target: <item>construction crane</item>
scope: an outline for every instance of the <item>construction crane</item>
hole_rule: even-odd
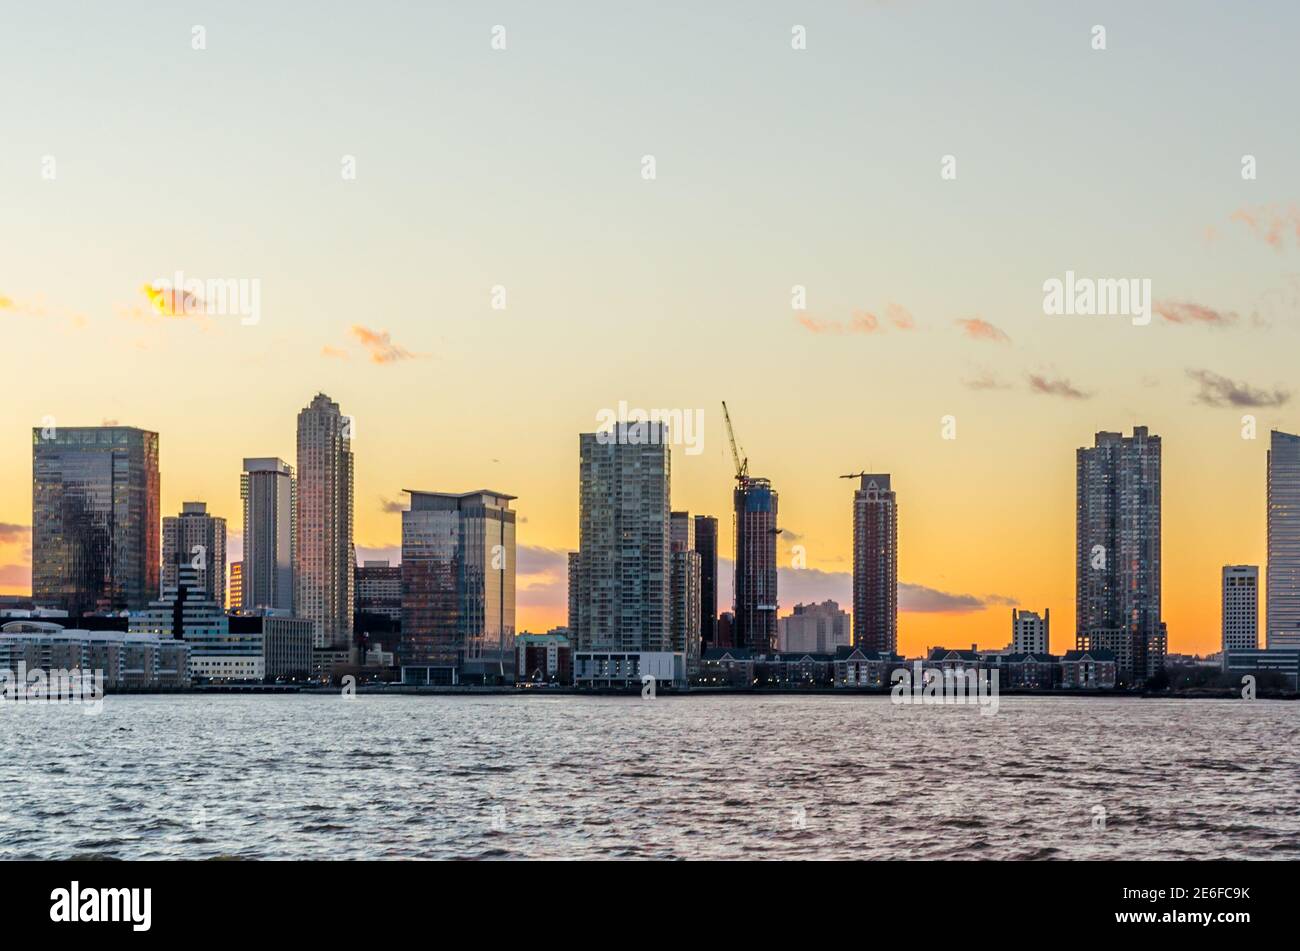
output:
[[[870,473],[864,472],[859,472],[857,473],[847,474],[839,476],[839,478],[844,479],[849,479],[860,478],[869,474]]]
[[[728,410],[725,401],[722,401],[722,406],[725,424],[736,471],[735,479],[742,481],[748,477],[748,462],[747,457],[742,457],[741,452],[738,448]]]

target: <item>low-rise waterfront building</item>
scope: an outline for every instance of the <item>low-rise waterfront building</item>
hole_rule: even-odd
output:
[[[155,635],[106,630],[67,629],[50,621],[16,620],[0,626],[0,670],[17,671],[21,668],[27,671],[80,670],[86,672],[102,671],[105,690],[179,689],[191,686],[190,647],[183,641],[159,638]]]
[[[1069,650],[1060,661],[1061,672],[1060,687],[1068,689],[1114,689],[1117,681],[1117,661],[1114,653],[1108,649]]]
[[[893,671],[905,665],[905,658],[895,652],[872,650],[856,647],[838,648],[834,661],[833,683],[836,688],[886,688],[890,686],[890,676]]]
[[[687,684],[686,662],[684,653],[665,651],[638,651],[580,650],[574,654],[574,682],[577,687],[619,689],[643,686],[652,677],[657,688],[685,688]]]
[[[1226,650],[1223,665],[1224,672],[1237,677],[1247,675],[1277,675],[1293,692],[1300,688],[1300,649],[1270,647],[1265,649]]]
[[[573,683],[573,658],[572,645],[566,630],[563,634],[557,631],[541,635],[522,633],[515,640],[517,656],[516,666],[518,683],[547,683],[568,685]]]
[[[706,649],[702,652],[699,674],[695,682],[700,686],[707,687],[746,688],[754,686],[754,660],[750,651],[744,648],[716,647]]]

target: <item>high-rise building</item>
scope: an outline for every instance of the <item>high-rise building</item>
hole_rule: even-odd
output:
[[[671,652],[670,569],[669,513],[670,509],[670,454],[661,423],[617,423],[614,430],[580,434],[580,510],[576,642],[577,651]]]
[[[568,552],[567,567],[567,600],[568,604],[567,619],[567,626],[572,636],[576,637],[578,610],[578,594],[580,557],[579,552]]]
[[[778,496],[767,479],[742,475],[733,492],[734,514],[734,619],[732,629],[733,647],[749,649],[756,653],[766,653],[775,649],[777,637],[777,616],[778,606],[776,544],[778,508]]]
[[[188,564],[196,571],[197,580],[224,611],[226,603],[226,552],[227,528],[225,519],[208,514],[205,502],[183,502],[182,511],[178,516],[166,516],[162,522],[162,556],[161,581],[163,589],[177,586],[179,565]]]
[[[1012,637],[1010,647],[1011,654],[1050,654],[1050,609],[1046,609],[1041,616],[1035,612],[1012,609]]]
[[[142,609],[159,594],[161,565],[159,434],[131,427],[57,427],[33,428],[32,599],[41,605],[65,610],[74,618],[84,613]]]
[[[1258,649],[1258,604],[1259,600],[1258,581],[1258,567],[1251,565],[1225,565],[1222,569],[1222,640],[1221,645],[1225,658],[1228,651]]]
[[[401,568],[390,564],[389,560],[366,560],[356,570],[356,583],[355,594],[357,615],[374,615],[384,617],[396,622],[400,621],[402,608],[401,595]]]
[[[820,603],[796,604],[792,614],[779,620],[778,625],[779,650],[787,652],[834,654],[839,646],[848,647],[850,643],[850,623],[848,614],[832,599]]]
[[[230,563],[228,589],[227,609],[231,611],[238,611],[243,609],[243,596],[242,561],[235,561]]]
[[[853,614],[854,646],[864,650],[896,652],[897,646],[897,561],[898,549],[896,496],[891,487],[890,474],[862,474],[853,500]]]
[[[289,613],[294,611],[296,550],[297,488],[292,466],[275,457],[244,458],[240,484],[243,514],[242,608],[252,610],[269,609]]]
[[[399,653],[403,682],[416,684],[507,683],[514,675],[516,514],[509,505],[516,497],[489,489],[457,494],[406,490],[411,495],[411,507],[402,513],[402,626]]]
[[[319,393],[297,418],[297,503],[296,588],[295,613],[314,622],[314,646],[319,649],[346,650],[352,646],[354,599],[353,464],[351,419],[341,413],[338,403]]]
[[[1273,430],[1267,458],[1267,499],[1266,642],[1267,648],[1300,647],[1300,436]]]
[[[1113,432],[1097,432],[1094,447],[1077,450],[1076,551],[1076,647],[1081,650],[1108,649],[1115,654],[1119,676],[1130,683],[1153,677],[1163,669],[1168,634],[1161,618],[1161,440],[1139,425],[1128,438]]]
[[[717,599],[717,580],[718,558],[717,552],[718,530],[717,517],[697,515],[695,519],[695,547],[700,556],[701,564],[700,602],[700,639],[703,648],[716,647],[718,610]]]
[[[701,650],[700,617],[701,557],[696,548],[696,524],[688,512],[671,512],[670,517],[671,600],[671,650],[684,654],[688,670],[692,671],[697,668]]]

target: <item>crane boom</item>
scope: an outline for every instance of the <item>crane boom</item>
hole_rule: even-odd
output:
[[[733,428],[725,401],[722,401],[725,425],[738,480],[747,477],[747,457],[742,459],[741,453],[737,446]]]

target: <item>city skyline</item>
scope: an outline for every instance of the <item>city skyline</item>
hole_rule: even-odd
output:
[[[1297,9],[1272,9],[1270,30],[1211,3],[1103,5],[1109,48],[1093,50],[1086,22],[1047,7],[1023,9],[995,29],[973,4],[895,4],[809,13],[807,50],[791,50],[789,11],[759,3],[745,21],[721,11],[668,9],[629,35],[574,7],[505,7],[510,49],[492,51],[488,23],[471,10],[412,11],[363,30],[352,10],[323,22],[309,44],[291,15],[232,3],[199,52],[179,19],[120,20],[111,10],[81,9],[71,23],[21,10],[0,42],[0,76],[15,89],[70,90],[14,103],[0,165],[7,228],[0,238],[0,325],[13,372],[0,443],[15,448],[48,416],[66,427],[116,419],[161,434],[162,512],[201,498],[239,541],[238,459],[254,454],[297,459],[286,414],[323,389],[357,419],[356,559],[397,556],[401,485],[506,486],[520,497],[520,627],[541,631],[564,622],[564,554],[579,543],[569,439],[619,402],[705,409],[702,452],[675,452],[674,507],[720,518],[719,610],[729,611],[731,466],[717,405],[727,398],[750,455],[782,495],[778,555],[782,613],[798,602],[850,601],[851,539],[843,471],[889,471],[903,491],[898,646],[1001,642],[1009,603],[1054,609],[1058,651],[1074,629],[1071,454],[1096,432],[1146,425],[1165,439],[1163,613],[1176,649],[1209,653],[1218,645],[1220,566],[1267,563],[1262,482],[1268,429],[1300,431],[1293,381],[1300,291],[1292,170],[1300,166],[1300,132],[1283,115]],[[1151,278],[1152,322],[1044,314],[1043,283],[1070,273]],[[258,280],[260,321],[161,311],[140,286],[178,271],[203,279]],[[22,462],[0,468],[0,593],[29,590],[30,476]],[[176,148],[159,148],[157,120],[120,104],[153,101]],[[1227,59],[1211,83],[1175,82]],[[113,254],[67,254],[69,236]],[[283,68],[300,78],[291,89],[265,80]],[[607,346],[612,327],[646,343]],[[433,102],[438,123],[405,122]],[[1244,415],[1254,416],[1259,439],[1241,439]],[[905,77],[906,96],[889,91],[881,77]],[[654,181],[642,178],[643,156],[657,159]],[[1258,177],[1242,177],[1244,155],[1257,159]],[[803,547],[806,569],[792,569],[792,545]],[[90,403],[77,380],[102,381]],[[944,156],[955,157],[956,178],[941,178]],[[806,310],[792,308],[792,288],[806,290]],[[158,195],[185,210],[175,222]],[[914,59],[922,30],[927,67]]]
[[[1139,443],[1144,447],[1148,440],[1148,427],[1134,427],[1134,436],[1125,438],[1119,433],[1100,431],[1095,434],[1097,442],[1095,447],[1080,446],[1076,450],[1076,477],[1081,479],[1084,472],[1091,472],[1098,464],[1090,462],[1084,464],[1103,451],[1114,454],[1115,459],[1106,456],[1105,467],[1123,465],[1121,457],[1128,458],[1125,454],[1140,455],[1144,450],[1128,450],[1128,446]],[[1269,471],[1273,474],[1266,481],[1266,491],[1272,491],[1274,500],[1273,509],[1276,517],[1291,518],[1291,505],[1279,502],[1281,491],[1293,491],[1294,476],[1290,468],[1280,470],[1275,466]],[[564,586],[561,596],[561,615],[559,620],[545,628],[538,626],[538,630],[569,625],[572,602],[575,592],[570,589],[569,580],[574,577],[573,565],[577,563],[577,551],[566,550],[560,553],[564,556]],[[1149,440],[1154,448],[1154,483],[1155,491],[1154,504],[1154,550],[1161,549],[1162,524],[1160,515],[1161,503],[1160,487],[1161,477],[1160,461],[1162,440],[1158,435],[1150,435]],[[244,458],[240,492],[243,497],[248,490],[249,469],[268,469],[285,476],[292,485],[297,481],[292,479],[292,468],[277,459],[254,459]],[[1080,567],[1086,563],[1089,555],[1095,555],[1094,537],[1084,535],[1077,531],[1075,539],[1076,561],[1075,567],[1076,587],[1086,579],[1095,579],[1097,571],[1082,571]],[[672,524],[674,534],[679,533],[679,540],[684,542],[686,538],[694,537],[697,520],[712,518],[704,513],[688,513],[673,511],[668,522]],[[159,446],[162,442],[158,434],[132,427],[106,427],[74,428],[69,431],[78,441],[89,438],[81,434],[88,432],[96,432],[101,429],[107,432],[121,431],[129,433],[142,433],[151,440],[152,453],[157,454]],[[779,597],[782,618],[790,616],[796,604],[809,600],[802,592],[808,590],[796,584],[783,589]],[[223,517],[208,510],[207,503],[200,501],[186,501],[182,507],[182,514],[222,522]],[[1154,628],[1163,628],[1158,619],[1160,614],[1160,588],[1162,583],[1160,559],[1143,569],[1154,576],[1156,587],[1154,616],[1157,620]],[[32,430],[34,444],[33,466],[38,465],[38,451],[44,442],[57,446],[66,442],[57,438],[57,430],[52,431],[53,439],[47,440],[41,438],[42,430]],[[605,434],[604,443],[618,446],[618,434],[621,429],[617,428],[588,434],[583,439],[589,439],[593,445],[602,442],[601,432]],[[671,429],[665,427],[655,444],[665,457],[665,468],[670,457],[673,437]],[[1270,444],[1275,452],[1278,446],[1292,446],[1299,437],[1274,430],[1270,435]],[[995,649],[1004,638],[1005,631],[1000,628],[991,634],[985,643],[970,641],[983,649]],[[1179,642],[1175,631],[1173,648],[1163,641],[1160,645],[1160,651],[1183,653],[1193,651],[1188,645]],[[857,522],[859,509],[868,489],[860,488],[854,494],[852,522]],[[1050,649],[1060,652],[1074,646],[1081,646],[1087,642],[1078,639],[1084,635],[1080,629],[1075,636],[1075,643],[1048,645]],[[861,476],[864,487],[870,480],[873,490],[878,479],[887,487],[889,476],[854,474],[854,478]],[[322,394],[318,394],[313,404],[327,407],[332,415],[338,413],[337,405]],[[852,606],[852,589],[850,584],[847,596],[834,591],[824,597]],[[178,516],[167,516],[160,519],[159,537],[165,541],[169,522],[176,523]],[[1204,648],[1196,647],[1195,652],[1210,653],[1220,646],[1222,641],[1221,630],[1216,630],[1214,644]],[[1076,519],[1081,526],[1090,517],[1087,513],[1097,508],[1098,503],[1094,502],[1091,509],[1076,509]],[[337,418],[338,423],[348,432],[354,421],[351,417],[339,414]],[[1261,616],[1266,615],[1269,602],[1266,596],[1266,591],[1261,591]],[[1118,501],[1106,503],[1106,511],[1113,510],[1122,515],[1122,508]],[[236,556],[238,546],[234,552],[228,552],[227,563],[232,566],[242,560]],[[511,628],[520,633],[532,630],[528,623],[522,622]],[[343,468],[350,472],[353,462],[349,450],[344,458]],[[799,577],[792,574],[803,569],[792,568],[781,572],[782,578]],[[1216,623],[1221,624],[1223,617],[1223,603],[1221,599],[1215,618]],[[394,565],[401,565],[401,549],[399,545],[392,561]],[[1106,478],[1107,485],[1112,481],[1118,484],[1126,480],[1108,474]],[[361,566],[367,559],[358,554],[354,560],[354,568]],[[695,593],[692,598],[698,603],[698,580],[690,582]],[[1081,500],[1084,496],[1084,486],[1081,482],[1076,488]],[[900,648],[904,653],[914,648],[903,641]],[[153,478],[155,482],[165,482],[156,469]],[[946,643],[964,643],[955,637],[949,636]],[[160,564],[160,579],[166,574],[166,564]],[[1267,642],[1261,627],[1260,646],[1265,646]],[[1280,471],[1287,472],[1285,483],[1277,473]],[[718,559],[726,565],[731,561],[724,556]],[[409,509],[398,509],[394,507],[393,511],[409,512]],[[348,583],[348,587],[355,586],[355,578]],[[680,547],[693,549],[693,543]],[[290,497],[297,494],[291,490],[287,490]],[[464,493],[465,496],[474,496],[475,492]],[[166,589],[166,584],[160,582],[160,588]],[[1160,629],[1162,642],[1166,635]],[[923,646],[927,649],[934,644],[927,643]],[[25,594],[29,592],[0,592]],[[1112,537],[1111,544],[1119,544]],[[512,577],[512,591],[516,587]],[[724,588],[724,595],[732,594]],[[1081,592],[1076,592],[1076,598],[1081,597]],[[512,551],[514,538],[512,526]],[[1023,604],[1016,603],[1018,607],[1024,608]],[[670,544],[669,548],[675,548],[675,544]],[[1077,629],[1087,625],[1076,625]],[[726,604],[719,605],[725,610]],[[892,510],[892,492],[890,505]],[[343,499],[340,504],[347,504]],[[164,557],[159,562],[166,562]],[[942,639],[937,643],[945,643]],[[224,595],[218,594],[219,599]]]

